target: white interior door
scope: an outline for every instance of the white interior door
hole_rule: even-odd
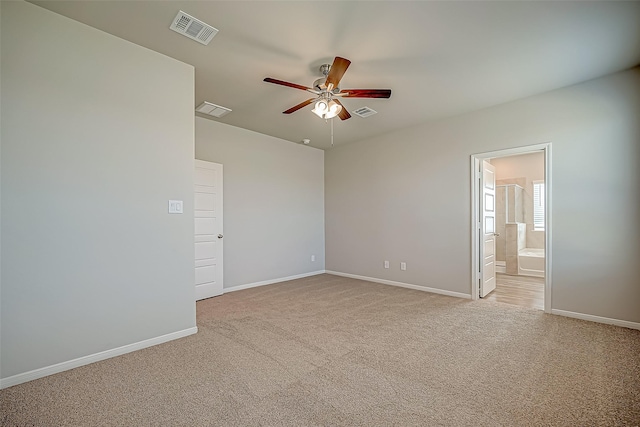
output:
[[[195,243],[195,275],[196,301],[223,294],[223,165],[199,160],[195,160],[194,189]]]
[[[496,288],[495,265],[495,239],[496,235],[495,200],[495,169],[489,162],[482,160],[480,179],[481,197],[481,214],[482,221],[480,227],[480,280],[480,285],[479,296],[484,297]]]

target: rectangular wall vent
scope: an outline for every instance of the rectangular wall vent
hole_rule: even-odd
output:
[[[213,116],[218,118],[222,117],[232,111],[231,109],[224,107],[205,101],[196,108],[196,111],[205,114]]]
[[[170,29],[175,31],[202,44],[207,45],[218,32],[217,29],[181,11],[180,10],[170,27]]]
[[[377,113],[378,112],[366,106],[360,108],[353,111],[351,112],[356,115],[360,117],[364,118],[368,117]]]

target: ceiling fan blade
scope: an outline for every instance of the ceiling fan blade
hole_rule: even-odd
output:
[[[347,59],[339,57],[335,57],[326,80],[325,84],[330,90],[333,88],[338,87],[339,83],[351,62]]]
[[[263,81],[271,83],[285,86],[298,89],[308,91],[306,90],[313,91],[313,89],[312,88],[296,84],[267,77]]]
[[[390,98],[391,94],[391,89],[344,89],[346,90],[341,90],[340,94],[344,93],[343,97],[360,98]]]
[[[290,114],[312,103],[316,98],[311,98],[313,99],[309,99],[283,112],[283,114]]]
[[[341,120],[346,120],[352,117],[351,116],[350,114],[344,106],[339,100],[334,98],[333,100],[342,107],[342,108],[338,116]]]

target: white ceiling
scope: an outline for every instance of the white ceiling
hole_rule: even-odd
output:
[[[132,42],[195,66],[196,87],[194,108],[205,100],[230,108],[234,111],[218,121],[296,142],[309,137],[312,147],[330,148],[330,126],[312,113],[310,106],[286,116],[283,111],[311,97],[307,92],[263,82],[265,76],[309,86],[319,76],[318,67],[339,55],[353,61],[341,82],[342,88],[389,88],[393,90],[391,99],[343,99],[349,112],[365,105],[379,112],[365,119],[355,116],[345,121],[335,120],[335,145],[343,144],[408,126],[472,111],[566,86],[632,67],[640,64],[640,2],[581,2],[515,2],[279,1],[32,1],[41,6]],[[169,26],[179,9],[215,27],[220,31],[207,47],[169,30]]]

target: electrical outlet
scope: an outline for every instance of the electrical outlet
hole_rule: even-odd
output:
[[[400,265],[400,269],[404,271],[405,269],[406,271],[407,266],[406,268],[406,264],[405,262],[401,262]]]
[[[385,269],[389,269],[389,261],[385,260],[384,263],[384,267]]]
[[[315,262],[315,255],[311,255],[311,261],[314,262]]]

